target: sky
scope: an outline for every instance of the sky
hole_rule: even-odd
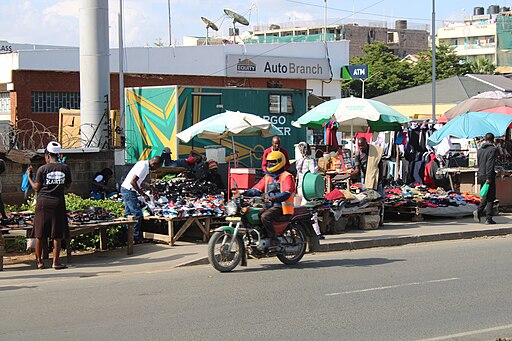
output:
[[[255,25],[285,24],[292,25],[305,21],[315,20],[324,23],[324,5],[327,4],[327,24],[351,23],[355,17],[355,22],[387,22],[389,28],[395,20],[407,19],[410,28],[429,28],[432,16],[432,0],[272,0],[123,0],[123,26],[124,46],[152,46],[156,43],[182,45],[184,36],[206,36],[205,26],[199,17],[204,16],[215,22],[221,28],[217,34],[227,35],[232,23],[223,13],[223,8],[229,8],[241,14],[251,22],[249,27],[239,26],[241,34]],[[11,43],[22,43],[79,46],[79,0],[0,0],[2,19],[0,23],[0,41],[5,40]],[[512,6],[512,0],[504,0],[489,2],[482,0],[467,0],[463,2],[455,0],[436,0],[436,27],[441,27],[444,22],[461,22],[464,15],[469,16],[476,6],[484,7],[487,12],[488,5]],[[118,47],[118,17],[120,0],[109,0],[109,17],[110,47]],[[169,1],[171,5],[171,37],[169,37],[169,24],[168,5]],[[210,30],[210,36],[215,35]]]

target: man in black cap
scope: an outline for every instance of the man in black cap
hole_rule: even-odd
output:
[[[171,166],[172,161],[171,156],[172,153],[169,147],[164,147],[166,148],[163,148],[161,156],[163,164],[163,166]]]

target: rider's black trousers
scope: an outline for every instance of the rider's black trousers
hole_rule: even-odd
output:
[[[275,232],[273,226],[273,222],[277,220],[279,217],[283,216],[282,209],[281,207],[272,207],[268,209],[263,213],[262,212],[261,218],[262,224],[265,230],[266,234],[268,238],[275,238]]]

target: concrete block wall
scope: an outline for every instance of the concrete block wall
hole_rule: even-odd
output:
[[[114,164],[114,155],[113,150],[93,153],[80,153],[64,154],[67,158],[66,163],[70,166],[73,180],[71,187],[67,192],[74,193],[83,197],[88,197],[90,184],[95,173],[105,168],[115,169]],[[23,193],[20,189],[23,165],[16,163],[4,158],[6,165],[6,171],[0,177],[3,186],[2,197],[5,204],[18,205],[23,202]],[[32,165],[35,171],[40,166],[44,164],[44,158],[37,157],[35,161],[33,161]],[[112,182],[110,185],[115,186]]]

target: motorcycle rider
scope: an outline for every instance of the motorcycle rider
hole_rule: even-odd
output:
[[[244,192],[244,196],[259,196],[263,194],[267,208],[261,215],[261,221],[268,238],[271,238],[271,245],[275,246],[279,244],[272,224],[279,218],[285,215],[293,215],[294,211],[294,207],[295,181],[293,175],[285,171],[286,159],[285,155],[279,151],[273,151],[266,156],[266,169],[264,177],[252,188]]]

